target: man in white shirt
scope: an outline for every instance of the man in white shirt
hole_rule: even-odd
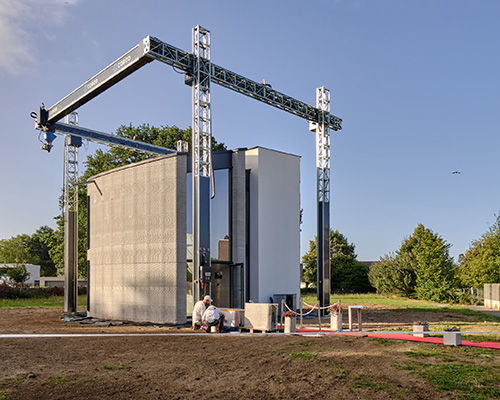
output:
[[[211,326],[216,326],[218,332],[224,332],[224,323],[225,317],[224,313],[214,305],[210,305],[204,312],[202,318],[202,323],[206,325],[206,329],[207,333],[211,331]]]
[[[209,295],[205,295],[204,298],[196,303],[193,309],[192,318],[193,325],[193,329],[197,330],[201,328],[202,324],[202,318],[203,314],[205,311],[210,305],[212,301],[213,301]]]

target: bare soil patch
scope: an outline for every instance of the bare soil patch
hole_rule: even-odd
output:
[[[124,337],[26,338],[2,338],[0,399],[186,399],[197,398],[232,399],[396,399],[423,399],[458,398],[456,393],[439,391],[424,379],[401,367],[410,360],[409,353],[422,346],[437,346],[421,343],[379,340],[363,337],[332,336],[250,335],[207,335]],[[191,329],[161,328],[137,326],[90,326],[63,322],[60,318],[62,311],[53,309],[0,309],[0,333],[193,333]],[[433,318],[437,321],[462,320],[467,317],[449,313],[402,313],[388,308],[372,307],[364,312],[365,327],[370,330],[399,329],[410,326],[413,320]],[[500,367],[500,354],[487,360]],[[446,352],[456,352],[456,358],[463,349],[445,348]],[[308,319],[308,325],[318,323]]]

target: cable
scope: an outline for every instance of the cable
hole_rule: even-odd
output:
[[[172,65],[172,69],[177,73],[179,74],[183,74],[186,72],[182,71],[178,71],[175,67],[176,66]]]

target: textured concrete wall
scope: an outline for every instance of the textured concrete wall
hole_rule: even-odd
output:
[[[186,316],[186,155],[169,155],[113,170],[93,177],[96,184],[88,184],[90,228],[88,258],[90,262],[89,290],[90,296],[90,316],[103,318],[164,323],[185,323]]]

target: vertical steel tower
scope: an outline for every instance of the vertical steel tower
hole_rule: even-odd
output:
[[[193,30],[193,83],[192,87],[193,99],[192,163],[193,193],[193,286],[194,302],[198,301],[203,294],[210,294],[211,268],[210,241],[210,187],[212,170],[211,159],[211,120],[210,97],[211,70],[210,57],[210,32],[198,25]]]
[[[65,283],[64,312],[77,312],[78,283],[78,177],[78,149],[81,145],[81,138],[76,137],[66,134],[64,148],[64,251]],[[78,113],[71,113],[66,116],[65,122],[70,125],[78,126]]]

